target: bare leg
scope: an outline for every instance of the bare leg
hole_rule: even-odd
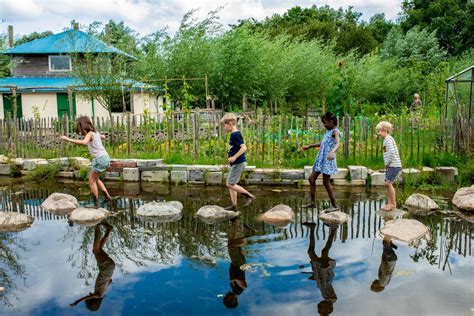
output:
[[[111,197],[108,192],[105,186],[102,181],[98,178],[97,181],[98,188],[104,193],[109,200],[111,199]]]
[[[323,175],[323,183],[331,201],[332,206],[333,208],[337,208],[336,200],[335,199],[333,190],[332,186],[330,182],[330,175],[324,174]]]
[[[310,188],[310,203],[304,206],[305,207],[311,207],[311,208],[315,207],[315,197],[316,185],[316,181],[320,173],[318,172],[313,171],[310,176],[309,178]]]
[[[387,211],[389,211],[395,208],[396,206],[396,201],[395,190],[392,183],[387,181],[385,183],[387,190],[387,196],[388,200],[387,204],[383,209]]]
[[[94,204],[97,209],[98,206],[98,191],[97,182],[99,175],[100,174],[94,171],[91,171],[89,177],[89,183],[92,195],[93,195],[94,200]]]
[[[246,189],[241,186],[237,184],[234,184],[226,183],[226,186],[231,190],[235,191],[235,192],[243,194],[249,197],[253,196],[253,195],[249,193]]]
[[[230,187],[229,190],[231,201],[233,206],[237,206],[237,192],[233,190]]]

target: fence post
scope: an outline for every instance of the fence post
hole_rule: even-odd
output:
[[[345,159],[348,159],[349,158],[349,154],[350,136],[350,117],[347,116],[349,115],[345,115],[344,118],[344,143],[343,152]]]
[[[130,112],[127,112],[127,154],[130,159],[131,149],[131,119]]]

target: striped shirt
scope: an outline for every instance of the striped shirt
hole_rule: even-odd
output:
[[[392,167],[402,167],[402,166],[396,143],[394,139],[391,135],[387,135],[383,141],[383,157],[385,166]]]

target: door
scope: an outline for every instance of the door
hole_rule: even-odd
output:
[[[69,117],[70,113],[70,108],[69,104],[68,95],[67,93],[57,93],[57,100],[58,118],[62,118],[65,115]],[[76,105],[75,94],[72,95],[73,103],[73,115],[75,118],[76,112]]]
[[[3,97],[4,117],[7,118],[13,118],[13,98],[12,94],[3,94],[2,97]],[[17,118],[22,118],[22,109],[21,94],[17,94]]]

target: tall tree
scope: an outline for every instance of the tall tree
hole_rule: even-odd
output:
[[[431,32],[436,31],[436,35],[441,46],[451,54],[456,55],[474,47],[474,38],[473,34],[474,28],[474,2],[470,0],[434,0],[430,1],[422,0],[404,0],[402,4],[402,17],[401,26],[405,32],[416,26],[422,28],[426,28]]]

